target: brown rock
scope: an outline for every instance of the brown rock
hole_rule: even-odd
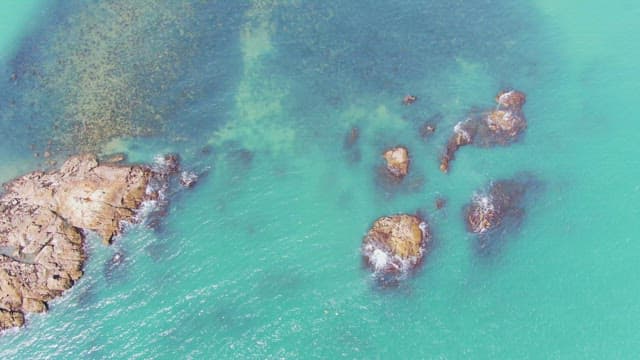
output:
[[[25,320],[24,321],[24,316],[23,312],[0,309],[0,331],[14,327],[19,327],[23,325]]]
[[[28,298],[24,298],[23,301],[22,305],[22,309],[26,312],[30,312],[39,313],[46,312],[47,308],[47,306],[45,302],[41,300],[34,299]]]
[[[83,234],[80,229],[96,232],[102,236],[104,242],[108,244],[112,238],[120,233],[122,222],[135,222],[135,212],[148,197],[146,189],[151,183],[162,184],[168,174],[158,174],[147,166],[107,164],[100,165],[94,155],[83,155],[70,158],[58,170],[47,173],[35,172],[20,177],[4,185],[5,192],[0,199],[0,297],[0,329],[23,325],[25,312],[43,312],[48,308],[46,303],[71,287],[83,274],[82,268],[85,258]],[[174,172],[178,157],[170,156],[166,168]]]
[[[496,97],[496,102],[498,103],[499,107],[517,110],[520,110],[525,103],[526,102],[526,98],[525,94],[516,90],[502,90]]]
[[[443,173],[448,173],[450,162],[455,158],[455,154],[459,148],[472,143],[477,129],[475,122],[469,119],[458,123],[454,128],[454,133],[447,143],[445,151],[441,158],[440,169]]]
[[[399,146],[390,149],[385,152],[383,156],[386,161],[386,167],[389,172],[394,176],[399,179],[404,178],[408,173],[410,160],[408,151],[405,147]]]
[[[496,109],[478,114],[473,115],[464,121],[460,122],[455,126],[453,135],[449,140],[445,151],[441,159],[440,170],[447,173],[450,163],[454,158],[455,154],[460,147],[473,143],[479,146],[485,146],[506,145],[516,140],[521,133],[526,129],[527,125],[524,114],[522,112],[522,107],[526,101],[526,96],[521,92],[514,90],[509,91],[501,91],[496,98],[498,105]]]
[[[388,273],[405,272],[419,264],[424,255],[427,243],[430,239],[427,223],[416,216],[403,214],[391,216],[385,216],[376,220],[364,238],[362,246],[362,253],[368,264],[375,272]]]

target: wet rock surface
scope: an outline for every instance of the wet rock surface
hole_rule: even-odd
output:
[[[419,217],[413,215],[402,214],[390,216],[384,216],[377,219],[363,239],[362,248],[362,253],[367,265],[378,275],[392,274],[400,276],[413,269],[421,262],[425,254],[430,237],[428,224]]]
[[[92,231],[100,235],[106,245],[122,231],[123,222],[136,222],[136,212],[144,201],[157,199],[162,196],[151,184],[161,184],[168,175],[143,165],[100,164],[94,155],[81,155],[69,159],[57,170],[48,173],[37,171],[18,178],[4,185],[4,193],[0,199],[0,330],[23,325],[25,312],[46,312],[48,302],[72,286],[84,274],[82,269],[86,254],[83,245],[85,231]]]
[[[441,158],[440,169],[443,172],[448,172],[450,164],[459,148],[469,144],[486,147],[500,145],[507,145],[517,140],[527,127],[527,123],[524,115],[522,111],[522,107],[526,101],[526,97],[524,93],[514,90],[500,92],[496,97],[497,107],[492,110],[470,115],[467,119],[456,124],[452,135],[447,143],[445,150]]]

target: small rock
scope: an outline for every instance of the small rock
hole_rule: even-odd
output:
[[[403,99],[403,104],[406,105],[410,105],[416,102],[418,98],[416,96],[412,95],[408,94],[410,95],[406,95]]]
[[[186,188],[188,188],[193,187],[196,183],[198,179],[198,177],[195,173],[187,171],[182,171],[180,175],[180,180],[179,178],[180,185]]]
[[[398,146],[385,151],[383,156],[386,161],[386,167],[389,172],[390,173],[397,178],[400,179],[404,178],[408,174],[409,168],[409,162],[410,162],[408,150],[402,146]]]
[[[430,122],[426,122],[421,126],[420,131],[420,135],[422,138],[426,138],[434,134],[436,130],[436,125]]]
[[[18,327],[23,326],[25,321],[23,313],[18,311],[13,311],[2,309],[0,309],[0,330],[8,329],[14,327]]]
[[[522,107],[526,101],[526,97],[524,93],[514,90],[502,91],[496,96],[497,108],[480,114],[471,115],[469,118],[456,124],[453,135],[449,140],[445,151],[441,159],[440,168],[442,172],[447,172],[449,168],[449,164],[454,158],[456,151],[463,146],[474,143],[479,146],[484,146],[507,145],[518,139],[519,135],[526,129],[527,123],[524,115],[522,112]]]

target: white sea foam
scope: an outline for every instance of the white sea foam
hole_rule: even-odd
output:
[[[471,135],[465,130],[464,130],[462,126],[466,121],[464,122],[460,121],[462,122],[458,122],[454,127],[454,133],[459,134],[463,136],[465,140],[470,141],[471,139]]]

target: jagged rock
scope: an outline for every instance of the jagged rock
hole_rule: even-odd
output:
[[[403,214],[397,215],[380,217],[375,221],[363,240],[362,247],[362,253],[368,265],[377,273],[405,273],[421,262],[426,250],[426,246],[430,239],[430,235],[427,223],[416,216]]]
[[[525,117],[522,111],[522,107],[526,101],[526,97],[524,93],[514,90],[502,91],[496,96],[497,107],[492,110],[478,114],[472,115],[467,119],[458,123],[454,128],[454,133],[447,143],[445,151],[441,158],[440,170],[446,173],[449,169],[450,163],[454,158],[456,151],[462,146],[474,143],[480,146],[485,146],[506,145],[511,143],[516,140],[522,132],[526,129],[527,125]]]
[[[390,174],[399,179],[403,178],[408,174],[409,168],[409,162],[410,162],[408,150],[405,147],[400,146],[389,149],[382,155],[386,161],[386,168]]]
[[[468,121],[457,123],[454,129],[454,133],[448,142],[444,153],[441,159],[440,170],[445,173],[449,171],[449,163],[454,159],[456,151],[462,146],[470,144],[473,142],[473,138],[475,134],[475,127]]]
[[[502,90],[496,97],[496,101],[499,107],[512,109],[516,110],[520,110],[526,101],[526,97],[524,93],[514,90]]]
[[[144,201],[152,198],[155,193],[148,188],[152,182],[159,183],[167,174],[159,174],[147,166],[133,165],[129,166],[110,163],[101,165],[93,155],[83,155],[70,158],[58,170],[47,173],[38,171],[27,174],[4,185],[5,192],[0,199],[0,330],[24,324],[24,312],[46,312],[48,302],[72,286],[83,274],[82,268],[85,259],[83,231],[93,231],[99,234],[107,245],[121,231],[123,222],[134,222],[136,211]],[[165,168],[174,173],[177,165],[177,157],[169,157]]]
[[[526,192],[537,181],[533,178],[520,176],[520,177],[492,182],[486,190],[476,193],[469,204],[465,208],[465,217],[468,231],[480,234],[487,232],[500,226],[507,217],[520,217],[523,213],[523,199]]]
[[[180,175],[180,180],[179,178],[180,185],[186,188],[189,188],[194,186],[198,180],[198,175],[193,172],[189,171],[182,171]]]

